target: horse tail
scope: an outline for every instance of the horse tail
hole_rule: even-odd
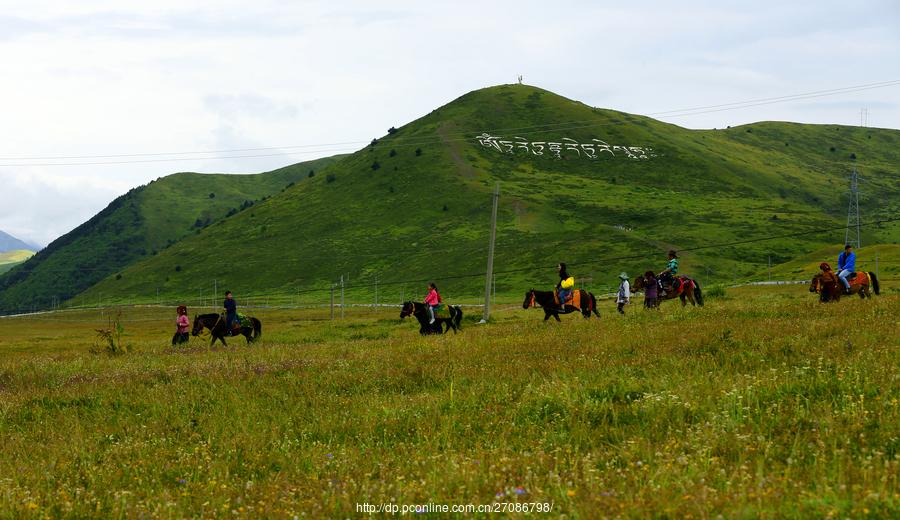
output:
[[[873,290],[876,295],[880,295],[880,285],[876,276],[874,272],[867,272],[867,274],[870,279],[872,283]]]
[[[702,291],[699,284],[696,280],[692,280],[694,287],[694,297],[700,307],[704,306],[704,302],[703,298]]]
[[[453,317],[453,321],[457,329],[461,329],[461,322],[463,314],[462,308],[458,305],[454,307],[455,311],[455,315]]]
[[[253,326],[253,339],[255,340],[261,336],[262,332],[262,328],[260,320],[255,317],[251,319]]]

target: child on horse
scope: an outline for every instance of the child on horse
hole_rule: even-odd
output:
[[[838,263],[837,276],[843,285],[845,294],[850,294],[850,283],[848,278],[855,272],[855,263],[856,257],[851,244],[846,244],[844,250],[838,257]]]
[[[231,291],[226,291],[225,296],[224,305],[226,324],[226,336],[230,336],[232,333],[233,324],[238,321],[237,312],[237,305],[234,299]]]
[[[839,285],[839,279],[827,262],[823,262],[819,266],[823,273],[822,275],[820,291],[820,302],[836,301],[839,297],[839,292],[833,292]]]
[[[658,279],[662,290],[659,295],[660,298],[666,296],[667,286],[673,291],[675,291],[675,275],[677,275],[679,262],[677,254],[675,250],[670,250],[667,256],[668,260],[666,269],[659,274]]]
[[[184,343],[189,340],[188,332],[190,328],[190,321],[187,315],[187,308],[183,305],[177,306],[176,332],[172,339],[172,345]]]
[[[442,301],[436,286],[433,282],[429,284],[429,291],[424,300],[429,317],[429,324],[434,324],[435,320],[435,311]]]
[[[559,303],[559,309],[561,312],[565,312],[566,300],[573,292],[575,283],[574,278],[570,276],[567,272],[565,263],[558,263],[558,272],[560,280],[556,287],[558,293]]]
[[[624,305],[630,303],[630,295],[631,297],[630,286],[627,274],[623,272],[619,276],[621,282],[617,293],[617,297],[616,301],[617,305],[617,310],[619,313],[624,315]]]

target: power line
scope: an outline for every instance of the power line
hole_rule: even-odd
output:
[[[115,158],[138,157],[155,157],[177,155],[205,155],[251,151],[284,150],[302,148],[314,148],[316,150],[228,156],[194,157],[183,157],[159,159],[146,159],[66,163],[34,163],[0,164],[0,167],[106,165],[181,161],[192,160],[222,160],[242,158],[254,158],[323,153],[355,151],[357,146],[369,144],[369,141],[346,141],[333,143],[295,145],[272,147],[244,148],[198,151],[162,152],[121,154],[52,156],[0,157],[0,161]],[[881,82],[781,96],[650,113],[643,117],[661,116],[674,117],[683,117],[792,101],[822,97],[900,85],[900,79]],[[635,121],[629,116],[626,121],[617,121],[598,123],[592,120],[571,121],[530,126],[484,130],[487,133],[517,133],[526,132],[522,135],[554,131],[563,131],[624,124]],[[459,139],[433,138],[435,137],[410,137],[395,146],[417,146],[465,140],[470,138]],[[463,136],[469,133],[451,133],[444,136]]]

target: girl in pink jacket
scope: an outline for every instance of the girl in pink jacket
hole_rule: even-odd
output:
[[[441,302],[441,298],[437,290],[436,286],[433,282],[429,284],[429,291],[424,301],[430,319],[429,324],[434,324],[435,320],[434,313],[435,310]]]
[[[177,308],[178,316],[176,320],[177,329],[172,341],[172,345],[188,342],[189,338],[188,333],[190,329],[190,321],[187,315],[187,310],[186,306],[182,305]]]

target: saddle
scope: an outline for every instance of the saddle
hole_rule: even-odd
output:
[[[580,289],[575,289],[570,292],[566,299],[565,304],[573,306],[579,308],[581,308],[580,300],[582,295]],[[554,301],[556,305],[559,305],[559,293],[555,290],[553,291],[554,297]]]
[[[684,278],[680,276],[672,278],[672,283],[663,283],[662,279],[657,282],[660,290],[664,291],[668,294],[677,294],[675,295],[681,294],[684,283]]]
[[[450,306],[443,302],[441,302],[438,306],[434,308],[434,315],[437,320],[439,318],[444,319],[451,319],[450,310]]]

